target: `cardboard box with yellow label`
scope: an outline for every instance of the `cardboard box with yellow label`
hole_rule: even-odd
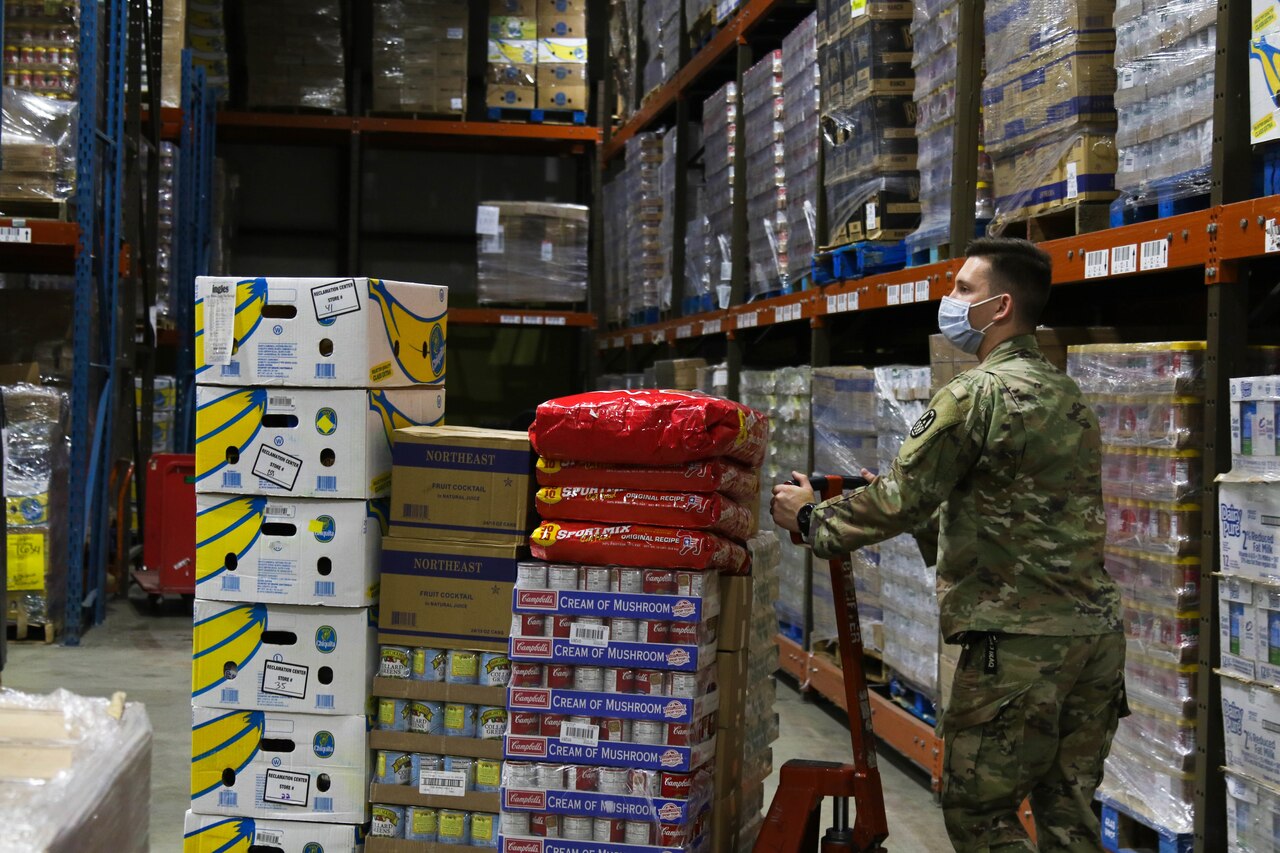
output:
[[[284,853],[306,853],[310,851],[329,853],[361,853],[364,849],[364,827],[299,821],[195,814],[188,810],[184,824],[183,853],[222,853],[226,851],[255,849],[278,850]]]
[[[368,499],[385,496],[390,489],[392,435],[397,428],[420,425],[440,425],[445,417],[445,388],[439,387],[372,389],[231,388],[198,385],[196,395],[196,493],[263,494],[297,497]]]
[[[532,109],[536,107],[536,87],[521,84],[503,85],[491,84],[486,87],[486,106],[499,108]]]
[[[537,38],[562,39],[587,39],[587,21],[585,12],[560,12],[556,11],[548,12],[540,10],[536,23]]]
[[[586,63],[588,58],[588,44],[586,38],[540,38],[537,43],[539,64],[548,63],[556,64],[575,63]]]
[[[385,498],[368,501],[344,500],[318,500],[201,494],[196,497],[196,594],[203,599],[226,601],[364,608],[378,601],[378,560],[382,535],[386,534],[388,503]]]
[[[447,287],[365,278],[260,278],[199,277],[196,284],[195,331],[196,381],[202,384],[343,387],[391,387],[444,384],[448,297]]]

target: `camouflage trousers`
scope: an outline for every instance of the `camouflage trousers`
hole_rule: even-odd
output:
[[[1124,693],[1125,636],[1120,633],[1078,637],[970,634],[961,653],[950,700],[939,729],[945,740],[942,804],[947,831],[957,852],[1036,850],[1018,820],[1019,805],[1029,796],[1035,821],[1039,851],[1101,851],[1100,828],[1091,805],[1119,718],[1128,713]]]

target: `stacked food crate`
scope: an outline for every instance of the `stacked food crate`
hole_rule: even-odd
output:
[[[1109,0],[1080,0],[1068,4],[1049,0],[995,0],[985,10],[987,74],[983,86],[985,146],[993,159],[996,197],[994,227],[1048,213],[1074,208],[1085,202],[1111,202],[1115,197],[1116,133],[1113,3]],[[1106,226],[1106,216],[1099,223],[1081,222],[1083,229]]]
[[[737,86],[734,82],[728,82],[703,104],[703,128],[705,175],[705,207],[707,218],[707,249],[711,286],[720,307],[728,307],[730,282],[732,277],[732,253],[733,213],[739,101]]]
[[[341,4],[335,0],[283,0],[272,4],[248,4],[244,10],[245,59],[248,79],[247,102],[250,108],[300,108],[341,114],[346,111],[346,69]]]
[[[404,0],[380,0],[373,5],[372,107],[374,111],[447,116],[466,116],[468,4],[455,0],[409,3]]]
[[[669,80],[679,68],[679,45],[684,36],[680,26],[681,0],[649,0],[641,4],[641,19],[647,59],[642,75],[642,93],[647,94]]]
[[[229,89],[230,77],[227,49],[227,32],[224,3],[212,0],[186,0],[186,40],[194,66],[205,69],[207,83],[214,89],[216,98],[220,101],[226,98]]]
[[[1069,347],[1068,369],[1097,413],[1104,449],[1102,480],[1107,527],[1106,568],[1121,590],[1127,638],[1126,687],[1132,715],[1120,721],[1098,795],[1173,833],[1190,833],[1193,819],[1200,556],[1200,504],[1203,464],[1198,451],[1202,435],[1205,345],[1202,341],[1141,344],[1104,344]]]
[[[587,294],[589,210],[586,206],[546,202],[484,201],[477,206],[477,299],[482,304],[584,303]]]
[[[538,25],[535,0],[490,0],[488,60],[486,83],[486,105],[491,108],[509,108],[533,110],[537,103]]]
[[[171,142],[161,142],[160,148],[158,193],[159,229],[156,242],[156,267],[157,273],[155,302],[156,308],[155,323],[170,325],[173,320],[173,285],[175,249],[175,218],[177,210],[177,172],[180,155],[178,147]]]
[[[172,453],[175,447],[174,424],[174,414],[176,402],[176,381],[173,376],[155,375],[154,380],[152,399],[152,453]],[[135,408],[140,422],[143,399],[142,381],[140,377],[135,377]]]
[[[750,295],[755,297],[788,289],[789,277],[787,201],[786,175],[784,166],[783,109],[783,54],[780,49],[770,52],[743,74],[742,101],[746,166],[747,250]]]
[[[79,5],[71,3],[12,2],[4,10],[4,51],[5,85],[8,89],[34,93],[47,98],[70,101],[77,97],[79,74],[78,58],[79,36]]]
[[[603,184],[602,192],[604,241],[606,246],[614,247],[613,251],[604,252],[604,284],[605,292],[604,319],[607,324],[618,327],[627,321],[626,307],[629,297],[628,254],[623,248],[627,239],[626,197],[629,174],[624,170],[620,175]]]
[[[815,13],[804,20],[783,40],[783,122],[786,208],[788,245],[786,274],[794,290],[802,278],[808,274],[817,243],[818,165],[821,142],[819,132],[820,104],[820,76],[817,53],[817,17]]]
[[[196,590],[192,688],[193,718],[192,813],[254,819],[262,832],[280,821],[361,826],[368,820],[369,759],[366,716],[377,651],[370,607],[377,599],[379,548],[387,517],[392,431],[399,426],[440,421],[444,414],[444,387],[444,368],[447,288],[368,279],[234,278],[200,277],[196,283]]]
[[[628,270],[628,317],[633,326],[658,322],[660,310],[665,307],[662,297],[662,284],[669,266],[669,256],[662,255],[662,237],[664,217],[664,201],[661,184],[661,170],[663,159],[663,134],[646,132],[635,135],[626,141],[626,166],[628,173],[628,217],[627,240]]]

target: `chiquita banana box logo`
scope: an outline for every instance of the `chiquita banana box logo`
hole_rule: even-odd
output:
[[[381,308],[385,328],[393,355],[406,377],[419,384],[438,384],[445,380],[445,348],[446,312],[429,317],[421,317],[410,311],[392,295],[382,281],[370,279],[369,284],[371,296]]]
[[[260,431],[267,404],[267,388],[255,388],[237,389],[209,401],[197,408],[196,469],[197,482],[210,477],[226,466],[228,449],[234,448],[241,455],[254,440]]]
[[[254,657],[262,643],[262,635],[267,623],[267,607],[260,603],[231,608],[194,624],[193,635],[192,697],[196,697],[218,686],[235,668],[236,672]]]
[[[47,492],[32,496],[18,496],[8,497],[6,503],[7,527],[35,526],[48,524],[48,508],[49,496]]]
[[[254,820],[249,818],[229,818],[197,829],[184,835],[184,853],[248,853],[255,843],[256,827]]]
[[[578,63],[586,60],[586,51],[585,40],[571,39],[564,42],[559,42],[549,39],[543,39],[540,45],[558,61]]]
[[[1272,101],[1276,107],[1280,107],[1280,49],[1268,43],[1268,39],[1264,36],[1250,43],[1249,53],[1251,58],[1259,62],[1266,85]]]
[[[198,512],[196,522],[196,585],[207,582],[223,573],[231,561],[227,556],[232,555],[236,564],[254,548],[261,533],[267,502],[265,497],[246,497],[232,499]]]
[[[389,499],[384,498],[371,500],[367,502],[367,517],[371,519],[377,524],[380,531],[383,536],[387,536],[389,529],[389,510],[390,504]]]
[[[413,426],[435,426],[443,422],[443,416],[428,424],[420,424],[412,419],[392,403],[384,391],[374,391],[369,394],[370,404],[370,409],[379,415],[382,421],[384,433],[389,447],[393,446],[393,434],[395,430]]]
[[[261,322],[268,294],[268,286],[266,278],[255,278],[238,282],[236,286],[234,337],[232,352],[236,352],[241,344],[254,334]],[[195,301],[195,372],[198,377],[212,365],[205,364],[205,354],[204,333],[205,329],[204,306],[204,298]]]
[[[191,788],[193,801],[223,786],[223,773],[228,768],[238,775],[252,762],[258,752],[265,729],[265,713],[260,711],[234,711],[196,726],[192,733],[192,771]]]

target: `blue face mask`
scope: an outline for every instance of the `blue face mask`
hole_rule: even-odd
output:
[[[973,304],[948,296],[942,297],[938,312],[938,321],[940,332],[955,346],[968,354],[975,354],[979,349],[985,333],[995,321],[980,330],[973,329],[969,321],[969,312],[972,307],[976,307],[999,298],[1001,294],[997,295]]]

